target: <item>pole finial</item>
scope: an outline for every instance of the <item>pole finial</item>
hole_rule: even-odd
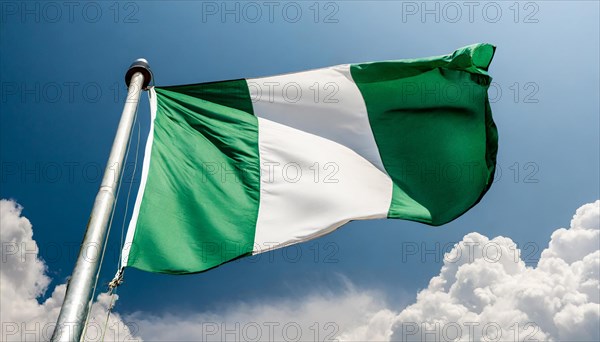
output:
[[[137,72],[141,72],[144,77],[143,86],[144,91],[150,83],[152,79],[152,72],[148,63],[146,59],[140,58],[134,61],[126,72],[125,79],[126,84],[129,88],[129,85],[133,76]]]

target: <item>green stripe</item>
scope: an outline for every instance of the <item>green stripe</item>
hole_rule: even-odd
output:
[[[486,72],[494,53],[494,47],[488,44],[479,44],[463,48],[450,55],[420,59],[360,64],[351,66],[352,76],[365,100],[372,130],[385,168],[395,184],[388,217],[413,220],[439,226],[454,219],[477,203],[492,183],[496,159],[498,135],[491,114],[487,94],[491,79]]]
[[[258,211],[260,179],[259,175],[258,122],[253,113],[247,85],[244,80],[239,80],[188,86],[156,88],[157,100],[157,114],[154,124],[154,139],[148,176],[129,258],[129,265],[147,271],[167,273],[192,273],[206,270],[238,257],[252,253]]]

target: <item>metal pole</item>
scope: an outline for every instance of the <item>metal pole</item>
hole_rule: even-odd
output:
[[[115,196],[132,127],[141,92],[150,83],[152,76],[148,63],[143,59],[138,59],[128,69],[125,79],[128,86],[128,94],[101,184],[95,200],[86,231],[72,275],[68,282],[65,298],[52,336],[51,341],[68,341],[79,342],[89,310],[89,303],[92,295],[106,236],[108,223],[112,212]]]

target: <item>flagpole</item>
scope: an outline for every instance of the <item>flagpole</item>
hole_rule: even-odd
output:
[[[71,278],[68,282],[64,301],[52,336],[51,341],[80,341],[84,326],[89,310],[89,305],[95,284],[95,278],[99,268],[108,226],[122,169],[127,147],[141,92],[146,89],[152,78],[151,70],[146,60],[138,59],[131,65],[126,74],[125,79],[129,90],[101,184],[94,203],[85,234]]]

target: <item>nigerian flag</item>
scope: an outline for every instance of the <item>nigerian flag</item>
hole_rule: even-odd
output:
[[[150,88],[152,120],[145,153],[141,182],[123,253],[123,265],[154,272],[181,274],[203,271],[239,257],[313,239],[331,232],[351,220],[393,218],[416,221],[431,225],[441,225],[458,217],[478,202],[491,185],[495,168],[498,138],[487,95],[491,79],[487,71],[496,48],[488,43],[463,47],[451,54],[427,58],[344,65],[277,76],[188,85]]]

